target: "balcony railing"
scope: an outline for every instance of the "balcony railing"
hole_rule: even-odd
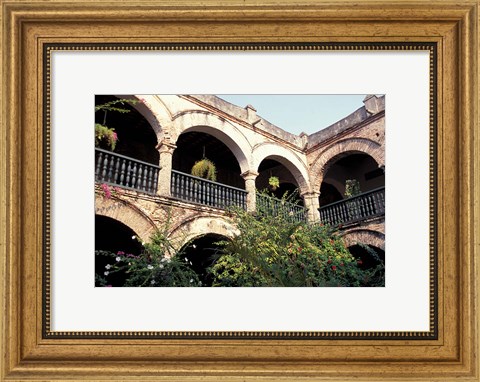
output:
[[[320,218],[323,224],[327,224],[336,226],[342,224],[349,224],[383,215],[385,214],[385,188],[382,187],[353,197],[330,204],[320,208]]]
[[[171,195],[176,198],[186,201],[218,208],[225,208],[232,205],[238,206],[245,209],[247,192],[244,190],[204,179],[174,170],[172,170],[171,185]]]
[[[303,207],[294,203],[293,203],[263,194],[257,193],[256,200],[257,212],[270,214],[274,216],[279,216],[289,221],[298,222],[302,222],[306,221],[306,209]]]
[[[126,188],[149,193],[156,193],[157,190],[158,178],[160,167],[152,164],[101,149],[95,147],[95,178],[97,182],[120,186]]]

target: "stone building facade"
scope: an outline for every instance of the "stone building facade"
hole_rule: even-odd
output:
[[[272,124],[257,114],[254,106],[239,107],[212,95],[118,95],[97,97],[97,104],[121,98],[133,100],[128,114],[108,114],[108,125],[115,128],[119,139],[115,152],[96,148],[96,236],[103,235],[106,231],[115,236],[131,233],[147,242],[153,230],[166,224],[172,243],[179,248],[205,235],[232,237],[237,231],[225,213],[224,206],[232,202],[254,212],[260,200],[256,190],[267,188],[269,176],[277,176],[281,182],[277,194],[298,189],[298,197],[292,207],[296,214],[301,213],[312,224],[338,224],[348,246],[352,248],[362,243],[381,251],[385,250],[384,196],[385,174],[385,98],[370,94],[364,98],[364,106],[332,125],[311,135],[304,134],[294,135]],[[211,159],[217,165],[218,177],[216,182],[203,181],[190,176],[191,165],[204,157]],[[361,194],[349,199],[344,198],[346,181],[353,179],[359,184]],[[103,189],[107,183],[114,193],[106,199]]]

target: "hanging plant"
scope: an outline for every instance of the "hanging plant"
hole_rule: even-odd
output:
[[[279,178],[275,176],[270,176],[269,180],[268,181],[269,184],[271,189],[274,191],[280,186]]]
[[[95,126],[95,146],[106,149],[107,147],[113,151],[115,149],[118,139],[117,134],[113,128],[108,128],[107,126],[96,123]]]
[[[347,179],[345,185],[345,192],[344,196],[348,198],[358,195],[361,193],[359,180],[354,179]]]
[[[106,126],[107,114],[108,112],[129,113],[130,110],[122,107],[118,107],[115,105],[121,104],[119,105],[131,104],[133,105],[139,102],[138,100],[118,99],[99,105],[95,105],[95,112],[104,112],[103,124],[97,123],[95,125],[95,146],[100,148],[114,150],[118,141],[118,137],[116,132],[114,128],[110,128]]]
[[[204,157],[202,160],[196,162],[192,168],[191,171],[191,175],[212,181],[216,181],[216,175],[217,173],[215,164],[210,160]]]

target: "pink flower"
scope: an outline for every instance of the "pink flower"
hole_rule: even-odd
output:
[[[333,271],[337,271],[336,270],[337,267],[334,265],[331,267]]]
[[[104,194],[105,198],[110,199],[111,197],[111,192],[109,186],[107,184],[103,183],[101,186],[103,191],[104,191]]]
[[[115,131],[114,133],[113,131],[112,136],[113,141],[117,141],[118,139],[117,133]]]
[[[118,251],[117,254],[119,255],[123,255],[126,254],[122,251]]]

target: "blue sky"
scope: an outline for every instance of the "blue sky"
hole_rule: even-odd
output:
[[[308,134],[311,134],[327,127],[348,115],[363,106],[363,100],[366,96],[364,95],[217,95],[221,98],[240,107],[244,107],[248,104],[254,106],[259,116],[276,125],[284,130],[299,135],[302,131]]]

